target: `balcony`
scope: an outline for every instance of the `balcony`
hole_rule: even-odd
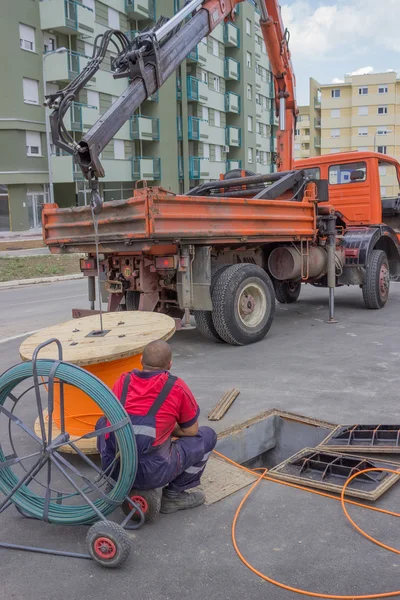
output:
[[[81,63],[81,59],[84,56],[72,51],[52,54],[46,58],[45,69],[46,82],[67,82],[72,80],[80,73],[82,68]]]
[[[128,15],[130,19],[138,21],[143,20],[155,20],[155,0],[125,0],[125,10]]]
[[[40,26],[42,30],[53,30],[66,35],[73,35],[82,34],[86,35],[94,33],[95,23],[95,15],[93,10],[73,0],[41,0],[39,3],[40,19]]]
[[[189,140],[199,141],[200,139],[200,129],[201,119],[194,117],[190,116],[188,120],[189,130],[188,134]]]
[[[200,141],[211,144],[220,145],[225,145],[225,128],[212,125],[210,125],[208,121],[200,119],[196,117],[189,117],[188,122],[188,136],[189,140]]]
[[[224,65],[224,75],[225,79],[229,80],[233,80],[240,81],[240,63],[236,60],[230,57],[226,57]]]
[[[319,99],[315,98],[314,99],[314,107],[315,109],[319,109],[320,111],[321,107],[321,101]]]
[[[183,100],[182,99],[182,85],[181,78],[179,77],[177,77],[176,82],[176,99],[179,101]]]
[[[217,180],[221,177],[219,176],[224,173],[226,167],[225,162],[219,161],[211,161],[207,158],[189,156],[189,178],[193,180],[200,180],[204,179],[209,180]]]
[[[314,140],[314,147],[317,148],[321,148],[321,138],[315,137]]]
[[[231,113],[240,114],[241,110],[241,99],[240,95],[237,94],[232,92],[227,92],[225,95],[225,111]]]
[[[199,59],[198,45],[187,55],[187,61],[190,63],[197,63]]]
[[[240,48],[240,30],[233,23],[229,22],[224,24],[224,44],[229,47],[233,47]]]
[[[159,119],[140,115],[138,115],[131,118],[131,140],[159,141]]]
[[[237,169],[242,169],[242,161],[240,160],[227,160],[226,163],[226,172]]]
[[[132,180],[141,180],[143,179],[153,181],[159,181],[161,178],[161,159],[152,157],[136,157],[132,159]]]
[[[184,178],[184,160],[182,156],[178,156],[178,178],[181,182]]]
[[[208,85],[204,82],[192,76],[187,76],[187,93],[188,101],[196,101],[205,103],[208,99]]]
[[[183,140],[183,130],[182,121],[182,117],[177,117],[177,138],[179,141]]]
[[[317,128],[321,128],[321,118],[315,118],[314,121],[314,127]]]
[[[231,126],[227,126],[229,127],[226,127],[226,136],[225,141],[226,145],[230,146],[241,147],[241,128]]]

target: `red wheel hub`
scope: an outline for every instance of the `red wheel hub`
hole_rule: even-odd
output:
[[[95,540],[94,545],[94,551],[100,558],[104,560],[108,560],[112,559],[116,555],[117,549],[115,543],[111,539],[104,537],[100,537]]]
[[[142,496],[131,496],[130,499],[141,508],[141,509],[144,515],[145,514],[147,513],[149,508],[146,499]]]

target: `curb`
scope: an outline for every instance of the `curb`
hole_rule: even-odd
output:
[[[18,280],[12,280],[5,282],[0,282],[0,289],[15,288],[35,284],[51,283],[61,281],[74,280],[83,279],[83,274],[79,273],[80,274],[75,274],[60,276],[49,277],[37,278]]]

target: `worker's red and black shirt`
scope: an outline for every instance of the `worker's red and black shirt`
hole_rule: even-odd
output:
[[[178,378],[169,394],[156,415],[156,439],[153,445],[158,446],[167,440],[171,435],[176,423],[183,429],[190,427],[197,421],[200,413],[199,407],[193,395],[187,385],[182,380]],[[141,416],[146,415],[159,394],[167,379],[168,371],[162,371],[154,372],[134,370],[131,374],[131,378],[125,402],[125,408],[128,413]],[[113,386],[113,392],[120,400],[126,375],[124,372]]]

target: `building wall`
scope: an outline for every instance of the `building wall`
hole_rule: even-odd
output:
[[[102,152],[101,158],[107,174],[99,187],[105,200],[130,197],[137,180],[146,178],[150,185],[160,185],[175,192],[189,190],[191,186],[215,178],[230,169],[240,167],[256,172],[269,172],[275,169],[272,164],[277,124],[273,114],[271,77],[268,58],[261,42],[261,33],[257,24],[259,17],[252,0],[240,4],[236,27],[230,26],[231,38],[226,32],[227,25],[220,24],[204,43],[198,44],[198,60],[186,60],[173,76],[162,86],[157,96],[144,102],[132,117],[132,123],[126,123]],[[149,26],[161,16],[172,16],[184,0],[160,0],[155,2],[156,14],[149,16],[146,7],[152,8],[152,0],[135,3],[135,12],[122,0],[95,0],[93,12],[84,7],[90,3],[84,0],[67,4],[75,7],[78,16],[75,24],[66,18],[65,0],[4,0],[0,5],[0,42],[3,54],[13,57],[12,70],[5,60],[0,63],[0,75],[5,93],[0,94],[0,182],[1,188],[0,227],[8,228],[8,219],[3,217],[8,192],[10,227],[14,230],[29,229],[40,222],[40,204],[50,200],[45,128],[43,65],[44,46],[52,35],[56,48],[65,47],[67,51],[45,57],[45,75],[47,92],[62,88],[82,71],[92,54],[94,37],[111,26],[112,10],[118,12],[119,28],[133,39],[135,33]],[[114,80],[109,66],[112,54],[108,52],[106,59],[89,85],[81,91],[74,107],[65,117],[65,125],[77,143],[87,130],[109,109],[113,102],[127,87],[128,79]],[[81,205],[88,202],[90,197],[87,184],[72,158],[53,147],[51,159],[54,187],[54,199],[61,206]],[[205,72],[208,78],[207,100],[194,102],[188,97],[187,76],[202,80]],[[39,105],[24,103],[22,83],[24,76],[39,81]],[[35,28],[35,52],[20,47],[19,23]],[[41,151],[39,156],[27,156],[26,131],[39,132],[41,136]],[[228,91],[240,95],[240,114],[225,111],[225,95]],[[200,139],[189,139],[189,117],[200,118]],[[231,59],[231,66],[239,65],[240,75],[236,80],[226,76],[226,62]],[[266,105],[256,104],[257,93],[267,98]],[[178,116],[182,125],[182,139],[178,141],[177,126]],[[177,100],[177,78],[181,81],[181,100]],[[219,92],[214,89],[213,79],[217,74],[219,78]],[[239,44],[232,44],[234,32],[238,31]],[[203,119],[204,109],[208,109],[208,122]],[[251,53],[251,65],[247,66],[247,52]],[[247,99],[248,85],[252,89],[251,99]],[[262,78],[255,69],[264,68]],[[250,34],[246,28],[246,20],[250,21]],[[218,126],[216,110],[220,113]],[[230,131],[234,132],[231,143]]]
[[[321,99],[320,84],[314,79],[310,77],[310,104],[307,106],[300,106],[295,133],[295,141],[294,154],[296,160],[317,156],[321,154]]]

